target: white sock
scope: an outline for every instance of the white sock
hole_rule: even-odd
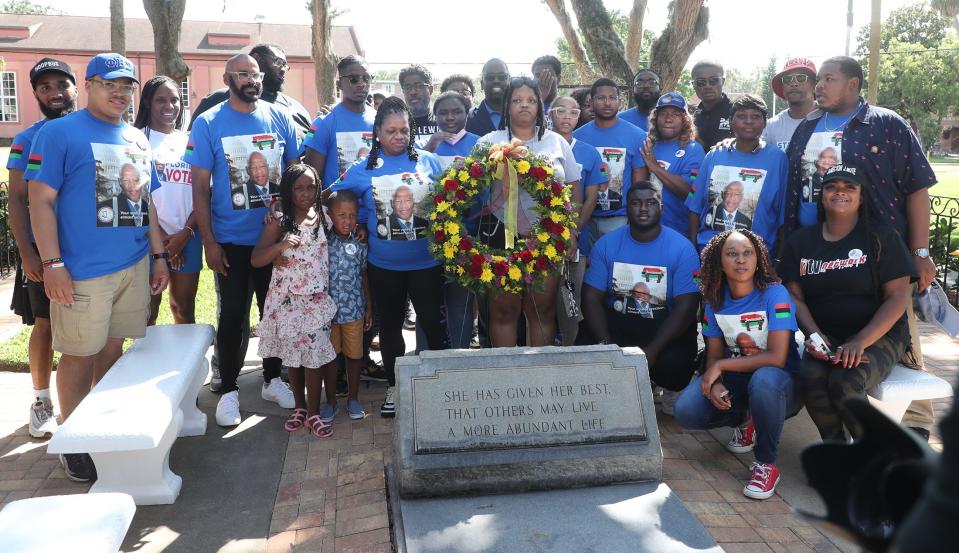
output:
[[[46,399],[49,400],[50,398],[50,391],[48,387],[47,389],[37,390],[35,390],[35,393],[38,400],[42,399]]]

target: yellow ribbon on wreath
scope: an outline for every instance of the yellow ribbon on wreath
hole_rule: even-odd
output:
[[[490,149],[488,157],[489,161],[496,164],[496,169],[493,174],[495,178],[501,181],[505,190],[506,202],[504,215],[505,219],[505,249],[514,249],[514,241],[517,234],[517,224],[519,197],[519,189],[517,171],[509,161],[510,158],[521,159],[529,155],[529,149],[518,139],[514,137],[509,144],[503,143],[493,145]]]

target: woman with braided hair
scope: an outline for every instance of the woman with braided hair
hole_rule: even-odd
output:
[[[708,242],[702,252],[701,280],[705,306],[702,331],[706,344],[705,372],[684,389],[675,403],[675,419],[686,429],[706,429],[720,427],[735,427],[733,439],[726,445],[731,452],[742,453],[754,450],[755,460],[751,465],[752,476],[742,492],[749,498],[764,499],[772,496],[781,474],[775,465],[784,420],[798,412],[802,405],[797,383],[799,362],[794,336],[797,326],[794,307],[786,288],[780,284],[772,265],[767,248],[759,236],[747,229],[720,232]]]
[[[426,227],[425,211],[420,205],[431,191],[434,176],[441,172],[441,163],[434,154],[414,148],[415,132],[411,124],[413,117],[403,100],[391,97],[384,100],[375,116],[371,149],[368,156],[357,161],[331,186],[330,191],[350,190],[359,198],[359,224],[369,232],[368,279],[380,325],[380,345],[389,386],[381,411],[382,417],[394,416],[395,359],[406,351],[402,330],[406,309],[406,302],[409,297],[417,314],[417,322],[425,333],[429,350],[444,349],[448,346],[442,315],[444,277],[441,265],[430,253],[424,231]]]

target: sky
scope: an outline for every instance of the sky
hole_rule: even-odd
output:
[[[531,61],[542,54],[555,53],[555,40],[562,32],[547,6],[540,0],[330,0],[334,8],[347,10],[334,23],[353,25],[372,69],[397,69],[412,62],[430,66],[437,78],[456,72],[479,74],[482,63],[492,56],[506,60],[514,74],[528,72]],[[828,57],[845,53],[847,1],[835,0],[708,0],[710,37],[692,53],[688,65],[702,59],[713,59],[745,73],[766,65],[773,55],[781,66],[787,57],[805,56],[817,63]],[[311,23],[305,0],[187,0],[186,19],[215,21],[252,21],[259,14],[269,23]],[[109,16],[109,0],[33,0],[72,15]],[[649,0],[644,26],[658,34],[666,27],[668,0]],[[860,27],[870,22],[871,0],[854,0],[852,50]],[[125,17],[146,17],[141,0],[125,0]],[[883,18],[892,10],[917,0],[882,0]],[[604,0],[607,9],[618,9],[628,14],[632,0]]]

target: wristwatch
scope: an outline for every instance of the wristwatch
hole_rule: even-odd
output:
[[[912,255],[915,256],[922,258],[928,258],[930,255],[928,248],[920,248],[912,250]]]
[[[170,256],[168,252],[162,252],[160,253],[152,254],[151,258],[155,260],[162,259],[169,259]]]

